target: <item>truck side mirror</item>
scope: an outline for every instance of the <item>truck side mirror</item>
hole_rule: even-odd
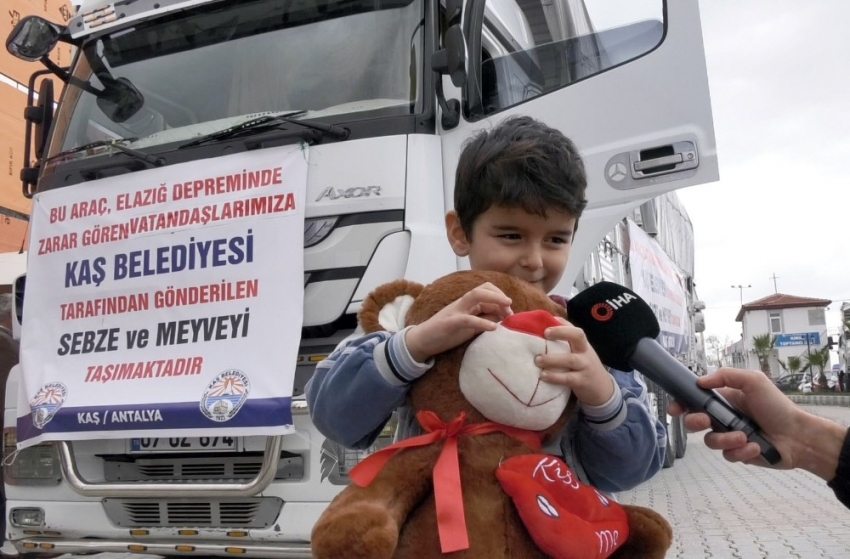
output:
[[[444,49],[433,53],[431,61],[433,70],[441,74],[450,76],[454,85],[461,88],[465,83],[467,75],[467,58],[466,42],[462,29],[462,0],[447,0],[446,7],[447,26],[444,36]]]
[[[57,43],[64,28],[38,16],[28,16],[21,19],[13,29],[6,41],[6,48],[9,53],[18,58],[30,62],[39,61],[50,53]]]
[[[116,78],[100,73],[98,77],[103,86],[103,91],[94,91],[97,98],[96,102],[101,111],[112,121],[118,123],[124,122],[137,113],[144,106],[145,100],[141,92],[127,79],[123,77]]]
[[[693,323],[694,321],[694,329],[695,333],[700,333],[704,332],[706,327],[704,314],[699,310],[694,316]]]
[[[468,58],[465,39],[462,27],[462,10],[463,0],[446,0],[446,10],[447,26],[443,40],[444,48],[432,53],[431,60],[432,69],[441,75],[449,75],[455,87],[462,87],[466,83]],[[456,99],[446,99],[443,89],[442,76],[437,80],[436,87],[437,100],[442,112],[441,121],[443,128],[447,130],[456,127],[460,119],[460,102]]]
[[[444,39],[445,48],[432,54],[432,69],[441,74],[450,76],[453,84],[458,87],[463,87],[466,81],[467,54],[466,47],[466,42],[460,24],[450,26],[446,31]]]
[[[47,140],[53,118],[54,92],[53,81],[50,79],[43,79],[39,88],[38,104],[33,107],[27,107],[25,110],[25,119],[34,124],[34,131],[35,153],[37,159],[42,159],[47,144]]]
[[[65,28],[38,16],[29,16],[21,19],[11,32],[6,42],[6,47],[9,53],[18,58],[29,62],[40,61],[63,81],[77,86],[95,95],[99,107],[108,118],[117,123],[124,122],[138,112],[144,104],[144,97],[130,81],[124,78],[113,78],[106,72],[99,72],[98,77],[103,84],[104,90],[96,90],[87,83],[70,76],[47,57],[59,40]]]

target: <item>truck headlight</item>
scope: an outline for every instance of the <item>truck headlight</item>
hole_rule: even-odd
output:
[[[10,521],[13,526],[22,528],[39,527],[44,526],[45,516],[44,510],[40,508],[13,508],[10,513]]]
[[[3,442],[3,453],[5,482],[11,485],[57,485],[61,480],[61,475],[58,451],[52,443],[45,443],[29,447],[23,450],[16,451],[16,428],[5,428]]]
[[[323,218],[318,218],[306,219],[304,225],[304,248],[313,246],[322,241],[332,231],[339,217],[325,217]]]

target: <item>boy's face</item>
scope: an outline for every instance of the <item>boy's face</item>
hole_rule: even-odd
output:
[[[447,233],[454,252],[459,256],[468,256],[472,270],[479,270],[503,272],[531,283],[547,294],[557,285],[568,262],[576,219],[565,212],[550,210],[545,217],[529,213],[522,209],[493,206],[478,217],[473,226],[471,236],[466,236],[453,210],[446,217]]]

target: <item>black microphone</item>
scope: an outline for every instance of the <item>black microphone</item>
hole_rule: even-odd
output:
[[[602,362],[609,367],[628,372],[636,369],[656,383],[690,411],[705,412],[711,419],[715,431],[743,431],[747,436],[747,440],[758,443],[763,458],[772,465],[780,462],[781,456],[777,450],[763,435],[758,425],[731,404],[716,391],[704,389],[697,384],[697,375],[679,362],[655,340],[660,333],[659,324],[649,305],[632,291],[625,287],[611,282],[601,282],[584,290],[570,300],[567,309],[568,320],[583,331]]]

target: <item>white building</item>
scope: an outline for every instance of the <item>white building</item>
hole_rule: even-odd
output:
[[[746,360],[744,356],[744,352],[742,350],[742,341],[740,340],[733,344],[724,348],[722,357],[721,358],[721,366],[725,367],[740,368],[746,368]]]
[[[743,305],[736,318],[736,322],[742,322],[743,340],[743,368],[760,370],[758,357],[753,352],[753,338],[768,333],[772,336],[776,336],[776,342],[769,360],[771,376],[777,378],[784,373],[777,359],[785,361],[792,356],[804,357],[808,351],[819,350],[827,344],[827,330],[825,309],[832,301],[824,299],[801,297],[777,293]]]

